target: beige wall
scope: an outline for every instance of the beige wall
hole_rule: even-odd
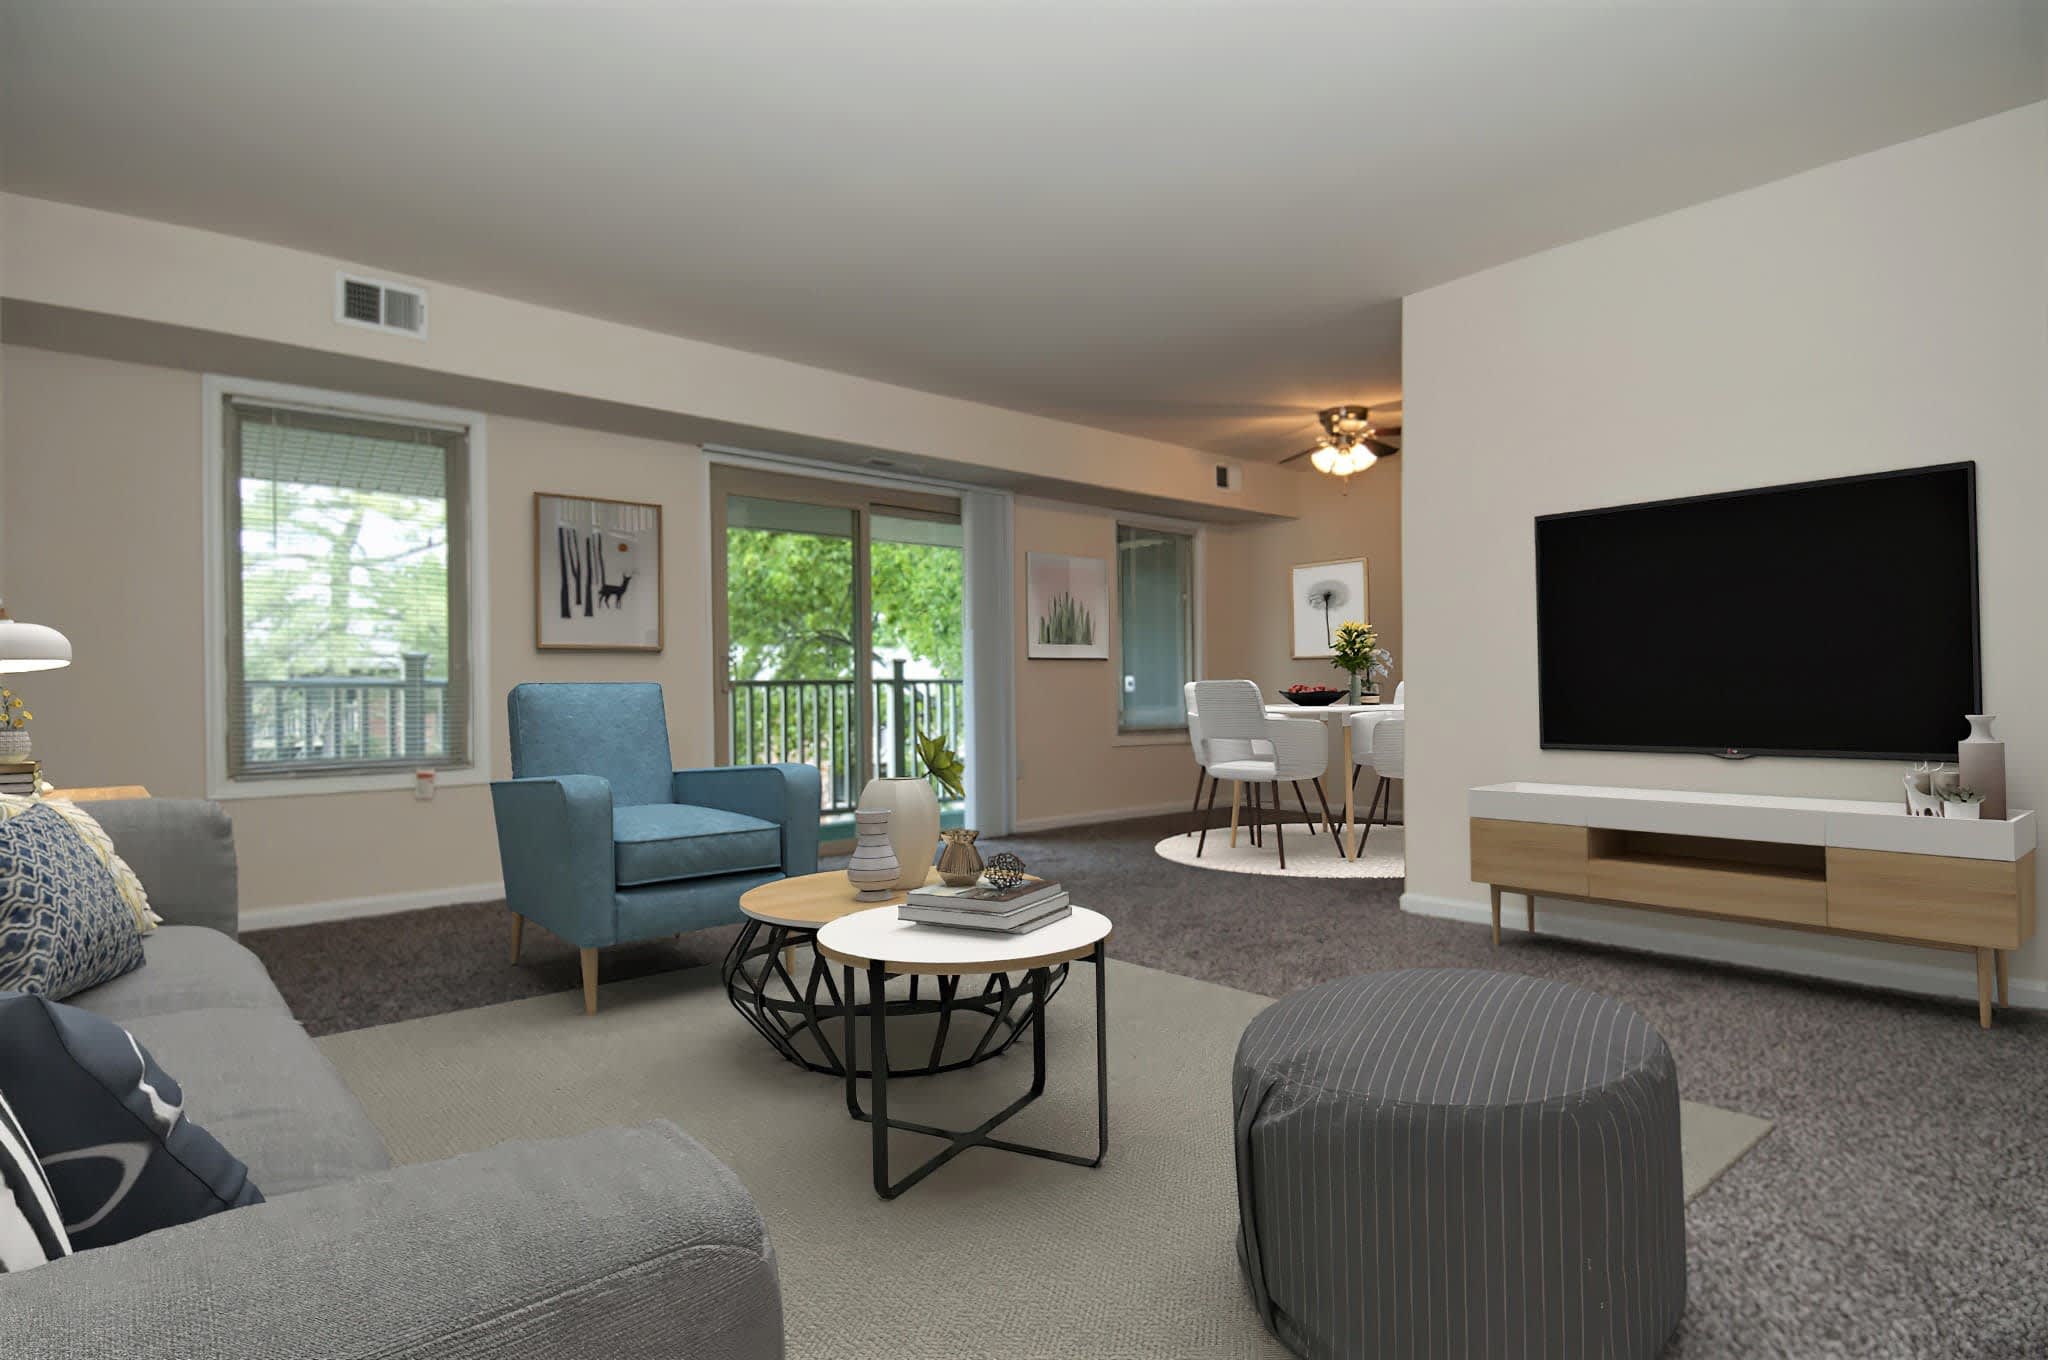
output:
[[[804,454],[829,448],[887,451],[904,469],[932,475],[969,470],[973,480],[1031,489],[1042,483],[1095,489],[1100,494],[1172,500],[1231,514],[1286,515],[1295,511],[1300,479],[1267,466],[1246,464],[1238,491],[1221,491],[1214,485],[1215,458],[1183,447],[932,394],[424,280],[431,290],[429,336],[423,340],[385,335],[333,321],[336,259],[232,236],[18,195],[0,195],[7,250],[0,286],[9,301],[150,325],[203,328],[210,335],[386,364],[680,417],[699,427],[679,436]],[[348,263],[380,278],[390,274],[364,261]],[[772,443],[749,442],[758,432],[772,432]]]
[[[1408,888],[1418,909],[1483,901],[1469,877],[1464,796],[1469,786],[1514,779],[1876,798],[1896,797],[1901,766],[1891,762],[1761,759],[1733,765],[1704,758],[1544,751],[1538,749],[1531,517],[1548,512],[1966,459],[1977,461],[1985,699],[2008,743],[2013,804],[2034,808],[2048,792],[2048,637],[2040,604],[2048,574],[2042,527],[2048,504],[2048,332],[2048,105],[2035,105],[1525,259],[1409,298],[1405,316],[1405,628],[1411,681]],[[1648,918],[1686,948],[1952,990],[1968,988],[1968,964],[1946,955],[1669,918]],[[1560,906],[1556,918],[1602,938],[1624,939],[1644,916]],[[1770,663],[1729,638],[1729,684],[1769,684]],[[1895,683],[1912,624],[1903,639],[1873,639],[1870,683]],[[2013,963],[2016,979],[2048,980],[2048,943],[2038,938]]]
[[[204,796],[206,739],[203,682],[201,375],[16,347],[7,350],[5,580],[25,614],[61,625],[74,642],[74,666],[21,684],[37,701],[36,745],[49,777],[60,784],[142,783],[161,795]],[[487,416],[491,769],[500,774],[510,767],[501,696],[519,680],[645,679],[665,685],[673,755],[678,764],[710,763],[709,597],[704,589],[706,462],[694,448]],[[485,886],[499,878],[487,788],[449,786],[425,804],[404,791],[243,798],[233,801],[246,909]],[[664,505],[667,649],[659,655],[540,653],[532,647],[532,493],[538,489],[653,501]]]
[[[58,784],[142,783],[161,795],[204,796],[202,375],[15,346],[4,350],[7,499],[0,507],[0,581],[25,616],[58,624],[75,642],[74,666],[22,685],[37,703],[37,751]],[[679,765],[712,761],[707,460],[697,448],[486,414],[491,770],[509,770],[502,695],[526,679],[648,679],[666,687],[673,757]],[[446,786],[427,804],[404,791],[234,799],[245,910],[402,895],[444,897],[464,887],[488,893],[499,875],[487,788]],[[539,653],[532,647],[532,493],[537,489],[660,502],[664,507],[667,649],[659,655]],[[1184,737],[1118,739],[1115,729],[1117,662],[1027,662],[1018,648],[1019,819],[1037,822],[1178,805],[1194,769]],[[1019,498],[1014,533],[1020,618],[1026,551],[1114,556],[1115,513]],[[1251,595],[1243,588],[1242,536],[1211,532],[1203,553],[1206,636],[1226,649],[1244,635]]]
[[[1104,814],[1184,807],[1193,790],[1195,766],[1185,733],[1118,735],[1118,678],[1121,674],[1116,592],[1112,575],[1108,661],[1029,659],[1020,632],[1015,661],[1018,771],[1016,814],[1021,829]],[[1027,553],[1035,552],[1097,557],[1115,565],[1117,515],[1092,508],[1020,498],[1014,508],[1014,615],[1026,619]],[[1204,640],[1233,635],[1241,628],[1241,595],[1229,585],[1236,556],[1223,535],[1211,530],[1202,543],[1199,594]]]

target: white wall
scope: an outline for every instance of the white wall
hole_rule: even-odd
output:
[[[1484,895],[1469,879],[1465,790],[1508,778],[1880,798],[1896,795],[1900,766],[1887,762],[1760,760],[1730,765],[1707,758],[1540,751],[1538,747],[1532,517],[1547,512],[1965,459],[1978,462],[1985,702],[2008,743],[2012,803],[2029,808],[2048,800],[2048,550],[2048,105],[2037,104],[1527,258],[1411,297],[1405,302],[1404,611],[1410,703],[1408,882],[1411,909],[1478,911]],[[1953,993],[1974,990],[1968,956],[1557,904],[1545,912],[1559,929]],[[2048,1005],[2048,941],[2038,938],[2013,960],[2016,989]],[[1873,639],[1868,684],[1901,685],[1900,642]],[[1769,684],[1770,658],[1751,658],[1730,638],[1729,685]]]

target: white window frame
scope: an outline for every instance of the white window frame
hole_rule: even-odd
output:
[[[477,412],[305,387],[207,374],[202,380],[205,685],[206,784],[208,797],[218,800],[412,789],[416,779],[411,769],[347,774],[271,774],[249,779],[231,779],[227,765],[228,714],[226,586],[224,401],[230,397],[367,418],[467,426],[469,549],[467,581],[470,646],[469,765],[436,770],[436,784],[445,788],[489,783],[493,754],[489,722],[489,630],[486,453],[485,417]]]
[[[1206,666],[1206,584],[1205,561],[1207,526],[1199,522],[1139,514],[1111,512],[1112,568],[1118,563],[1115,551],[1116,526],[1126,525],[1186,535],[1192,538],[1191,663],[1195,679],[1204,677]],[[1123,674],[1121,601],[1120,583],[1113,578],[1111,596],[1118,603],[1115,624],[1116,646],[1110,696],[1113,746],[1184,745],[1189,739],[1186,724],[1171,728],[1124,729],[1122,725],[1121,687]]]

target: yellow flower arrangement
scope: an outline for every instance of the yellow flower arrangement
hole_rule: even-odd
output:
[[[7,688],[0,687],[0,727],[15,730],[23,730],[35,715],[25,708],[23,699]]]

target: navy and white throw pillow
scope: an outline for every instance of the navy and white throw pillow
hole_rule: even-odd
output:
[[[0,822],[0,988],[63,998],[142,966],[145,957],[136,918],[121,896],[114,877],[78,832],[50,807],[38,807]]]
[[[0,992],[0,1085],[47,1178],[72,1249],[85,1250],[124,1241],[152,1231],[263,1201],[242,1163],[185,1114],[183,1090],[128,1031],[103,1017],[28,994]]]
[[[53,1192],[26,1135],[3,1096],[0,1096],[0,1275],[17,1273],[69,1254],[71,1247],[63,1228]]]

